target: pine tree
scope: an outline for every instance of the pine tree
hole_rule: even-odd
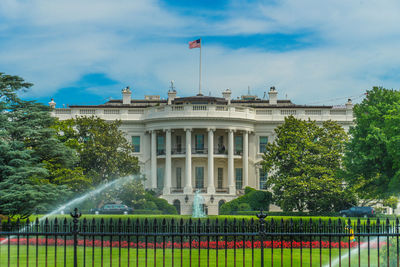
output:
[[[69,190],[64,186],[59,186],[49,183],[48,177],[49,173],[42,161],[47,160],[57,162],[66,166],[71,165],[73,161],[73,150],[62,145],[54,136],[54,131],[48,127],[55,121],[50,116],[48,108],[40,104],[22,100],[17,96],[17,92],[27,90],[32,84],[24,82],[20,77],[0,74],[0,213],[16,216],[27,217],[37,209],[46,209],[68,196]]]

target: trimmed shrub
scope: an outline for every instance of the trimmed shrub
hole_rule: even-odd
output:
[[[269,206],[272,200],[272,194],[267,191],[260,191],[246,186],[244,195],[238,198],[228,202],[222,205],[220,209],[220,214],[226,215],[233,214],[239,211],[258,211],[261,209],[267,211],[269,210]]]
[[[240,205],[239,203],[238,210],[239,211],[251,211],[251,206],[247,203],[241,203]]]

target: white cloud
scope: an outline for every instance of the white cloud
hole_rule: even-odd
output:
[[[2,0],[0,4],[0,68],[7,73],[20,75],[36,84],[30,95],[36,97],[49,95],[59,88],[70,85],[80,79],[83,74],[101,72],[122,83],[133,85],[138,95],[166,92],[169,80],[175,80],[180,95],[196,94],[198,87],[198,50],[189,50],[182,37],[200,34],[217,36],[249,34],[312,32],[322,42],[318,46],[289,51],[266,51],[262,49],[233,49],[225,47],[223,43],[205,46],[203,50],[203,92],[219,95],[222,90],[230,87],[236,96],[247,92],[247,85],[261,97],[268,86],[276,85],[282,98],[286,94],[297,103],[309,103],[319,99],[327,99],[360,94],[375,85],[398,88],[398,76],[392,77],[387,74],[399,68],[400,20],[400,2],[393,0],[348,1],[288,0],[272,4],[260,3],[252,4],[235,0],[225,12],[218,11],[218,16],[225,16],[225,20],[182,14],[157,1],[134,1],[78,0],[62,1],[28,0],[24,1]],[[119,96],[119,91],[112,86],[102,88],[103,96],[108,96],[115,90],[115,97]]]

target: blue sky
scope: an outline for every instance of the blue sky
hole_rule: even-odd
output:
[[[188,42],[201,37],[203,42],[202,55],[202,80],[203,94],[219,96],[224,89],[230,88],[235,98],[246,93],[249,86],[252,93],[261,97],[270,86],[275,86],[281,99],[288,98],[299,104],[343,104],[350,96],[359,102],[364,91],[375,85],[399,89],[400,48],[400,1],[396,0],[301,0],[281,0],[257,1],[235,0],[214,1],[142,0],[138,1],[126,0],[0,0],[0,72],[21,76],[28,81],[36,84],[22,97],[46,103],[53,97],[59,106],[73,104],[99,104],[111,99],[121,99],[121,89],[128,85],[133,89],[133,98],[141,98],[147,94],[160,94],[165,99],[170,80],[174,80],[179,96],[195,95],[198,90],[198,73],[199,49],[188,49]]]

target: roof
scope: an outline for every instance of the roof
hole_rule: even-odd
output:
[[[173,100],[172,103],[177,104],[177,103],[190,102],[197,102],[212,103],[216,103],[227,104],[228,101],[225,98],[208,96],[198,95],[194,96],[186,97],[178,97]]]
[[[110,100],[104,104],[96,105],[70,105],[69,108],[119,108],[123,107],[136,108],[145,108],[162,104],[166,104],[169,102],[164,99],[132,99],[130,104],[121,104],[124,102],[120,99],[116,100]],[[297,105],[293,103],[289,100],[277,100],[277,104],[273,105],[269,105],[269,100],[263,99],[254,99],[250,100],[240,99],[232,99],[231,102],[233,104],[240,104],[248,107],[257,108],[323,108],[330,109],[334,106],[329,106],[321,105],[317,106],[301,105]],[[226,105],[229,103],[225,98],[209,96],[199,95],[194,96],[182,97],[176,97],[172,102],[172,104],[182,104],[186,103],[201,104],[213,104]]]

